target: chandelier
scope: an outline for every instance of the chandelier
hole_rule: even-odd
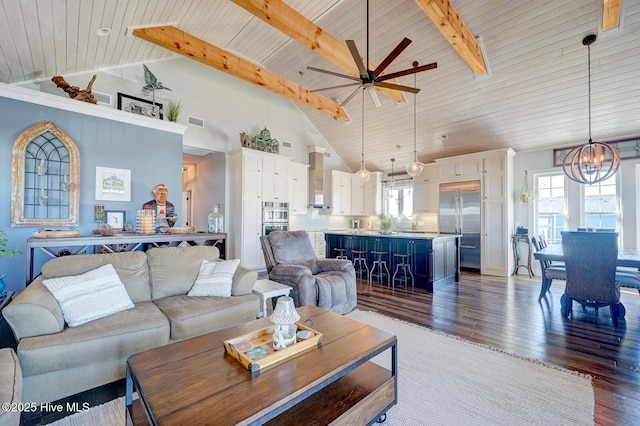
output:
[[[582,184],[593,184],[606,180],[617,172],[620,164],[620,158],[616,149],[609,145],[603,142],[593,142],[591,132],[591,65],[590,46],[596,41],[596,35],[591,34],[585,37],[582,42],[588,49],[588,96],[589,126],[589,140],[586,144],[576,147],[568,153],[563,164],[563,169],[566,176],[570,179]]]
[[[362,137],[361,160],[361,165],[360,170],[356,172],[356,174],[361,182],[368,182],[370,179],[370,172],[366,169],[365,162],[364,150],[365,136],[365,118],[364,95],[364,87],[362,90]]]
[[[409,175],[413,177],[419,176],[422,172],[424,168],[424,164],[417,160],[416,139],[417,139],[416,122],[416,107],[417,95],[417,91],[414,95],[414,133],[413,137],[414,141],[413,161],[406,166],[406,170]],[[416,60],[412,64],[415,69],[419,64]],[[416,88],[416,74],[414,74],[414,88]]]

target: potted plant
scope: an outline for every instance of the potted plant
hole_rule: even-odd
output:
[[[15,254],[22,253],[17,246],[10,249],[6,248],[7,240],[4,236],[5,235],[4,231],[0,230],[0,257],[11,257]],[[7,293],[6,294],[4,279],[4,275],[0,274],[0,297],[4,297]]]
[[[175,122],[176,122],[182,107],[182,105],[181,101],[171,98],[167,100],[167,117],[168,121]]]
[[[381,232],[386,233],[391,233],[391,232],[393,228],[393,224],[392,219],[384,215],[380,215],[381,221],[380,228]]]

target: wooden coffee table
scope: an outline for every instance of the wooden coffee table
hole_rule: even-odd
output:
[[[313,328],[324,334],[322,345],[258,373],[251,373],[225,352],[223,341],[270,325],[269,319],[261,319],[130,356],[127,362],[127,424],[147,423],[157,425],[214,424],[327,424],[335,421],[339,424],[370,424],[384,416],[388,409],[397,403],[397,341],[395,335],[368,325],[316,307],[306,306],[297,309],[302,319],[312,318]],[[391,351],[390,370],[373,363],[369,359],[387,350]],[[133,391],[138,393],[138,400],[132,401]]]

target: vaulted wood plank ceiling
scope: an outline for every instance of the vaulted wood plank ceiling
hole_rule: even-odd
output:
[[[438,69],[417,74],[416,82],[421,91],[415,98],[418,112],[418,157],[424,161],[446,156],[508,146],[520,151],[584,143],[587,128],[586,51],[580,40],[589,33],[596,33],[599,39],[592,47],[593,132],[599,141],[640,135],[640,72],[640,0],[536,0],[520,1],[498,0],[370,0],[370,61],[377,64],[406,36],[414,41],[394,62],[387,73],[409,68],[415,59],[422,64],[438,62]],[[342,46],[345,39],[353,39],[364,55],[366,43],[365,0],[284,0],[284,4],[306,20],[300,19],[301,28],[277,29],[243,9],[271,3],[255,0],[118,1],[42,0],[35,2],[4,1],[0,10],[0,81],[6,83],[46,80],[57,74],[69,74],[171,57],[176,54],[137,38],[125,35],[127,27],[171,25],[212,45],[217,46],[303,88],[314,89],[342,83],[341,79],[307,71],[307,65],[344,73],[339,64],[304,45],[288,31],[318,28],[331,37],[323,41]],[[366,150],[369,169],[389,170],[392,155],[401,164],[410,161],[413,141],[413,94],[394,100],[381,95],[379,109],[366,99]],[[344,107],[352,123],[340,122],[317,110],[302,105],[300,109],[354,171],[359,167],[361,104],[356,98]],[[348,88],[318,93],[332,101],[341,102],[352,90]],[[112,30],[110,37],[98,37],[94,31],[108,25]],[[457,16],[469,32],[448,33],[458,22]],[[399,77],[398,84],[413,86],[413,76]]]

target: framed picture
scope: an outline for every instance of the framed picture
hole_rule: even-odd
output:
[[[124,201],[129,202],[131,198],[131,170],[125,169],[120,169],[101,167],[96,167],[96,189],[95,198],[96,200],[119,201]]]
[[[109,225],[114,229],[123,230],[126,219],[126,212],[122,210],[105,210],[105,214],[106,222]]]
[[[144,99],[121,93],[118,93],[117,107],[118,109],[136,114],[154,118],[163,119],[163,104],[159,102],[154,102]]]

